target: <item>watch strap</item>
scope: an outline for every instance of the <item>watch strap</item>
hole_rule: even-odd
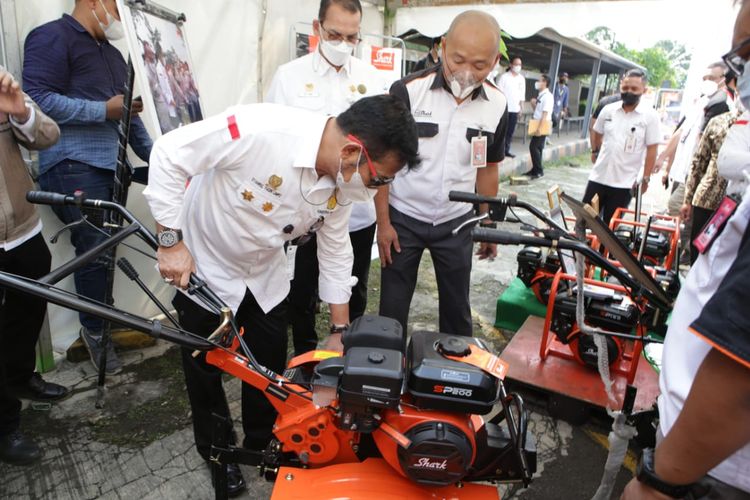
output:
[[[654,448],[645,448],[642,452],[636,471],[636,476],[638,481],[667,496],[680,499],[685,497],[691,490],[694,486],[694,483],[680,485],[676,485],[665,481],[658,477],[655,471],[654,456]]]

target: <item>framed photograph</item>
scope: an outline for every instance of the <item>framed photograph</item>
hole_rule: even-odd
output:
[[[140,86],[144,92],[142,96],[145,114],[151,117],[154,123],[158,124],[161,135],[181,126],[202,120],[204,114],[202,108],[193,65],[184,31],[184,17],[158,5],[147,1],[117,0],[118,7],[125,29],[128,47]]]

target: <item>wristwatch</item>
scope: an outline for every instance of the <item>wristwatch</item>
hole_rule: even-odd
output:
[[[335,324],[331,324],[330,327],[330,334],[342,334],[346,332],[348,330],[349,326],[348,324],[341,324],[339,325]]]
[[[682,499],[693,489],[694,483],[682,485],[676,485],[665,481],[658,477],[655,472],[654,459],[654,448],[645,448],[642,452],[640,460],[637,467],[636,476],[638,481],[669,497]]]
[[[177,229],[165,228],[157,233],[157,238],[159,246],[166,248],[170,248],[178,244],[183,239],[181,230]]]

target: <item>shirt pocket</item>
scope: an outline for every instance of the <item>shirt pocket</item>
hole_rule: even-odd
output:
[[[467,127],[466,132],[466,138],[467,142],[471,143],[472,139],[480,136],[487,137],[487,141],[488,147],[493,144],[495,136],[494,132],[490,132],[477,128]]]
[[[439,129],[439,124],[431,122],[416,122],[417,127],[418,137],[421,139],[432,138],[438,135]]]
[[[244,208],[262,216],[270,218],[278,211],[282,204],[280,199],[272,194],[267,192],[263,188],[253,185],[247,185],[238,190],[238,200],[240,204]]]

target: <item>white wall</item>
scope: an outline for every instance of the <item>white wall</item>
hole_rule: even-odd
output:
[[[267,88],[277,66],[289,60],[289,27],[296,22],[311,22],[317,15],[319,0],[159,0],[158,4],[186,15],[185,29],[204,109],[207,115],[215,114],[234,104],[257,102],[260,97],[259,89]],[[9,48],[22,50],[24,37],[35,27],[72,11],[74,0],[16,0],[16,20],[18,28],[18,40],[8,40]],[[145,316],[157,315],[158,311],[137,288],[117,271],[114,295],[117,307]],[[50,305],[49,312],[54,347],[57,352],[63,352],[76,337],[78,329],[77,313]],[[168,304],[173,291],[159,279],[153,261],[121,246],[117,256],[126,256],[140,273],[142,278]],[[142,195],[142,186],[134,185],[130,191],[128,207],[144,224],[153,225]],[[375,7],[365,3],[363,32],[382,33],[383,17]],[[53,269],[74,256],[67,234],[55,245],[49,245],[53,255]],[[42,207],[45,237],[52,235],[62,225],[47,207]],[[65,289],[73,290],[72,277],[60,283]],[[127,57],[125,41],[115,44]],[[152,134],[158,129],[146,119],[147,127]],[[132,240],[138,247],[146,249],[138,240]],[[264,39],[259,43],[262,22]],[[142,164],[136,157],[134,164]],[[262,13],[265,5],[265,21]],[[141,91],[136,87],[136,95]]]

